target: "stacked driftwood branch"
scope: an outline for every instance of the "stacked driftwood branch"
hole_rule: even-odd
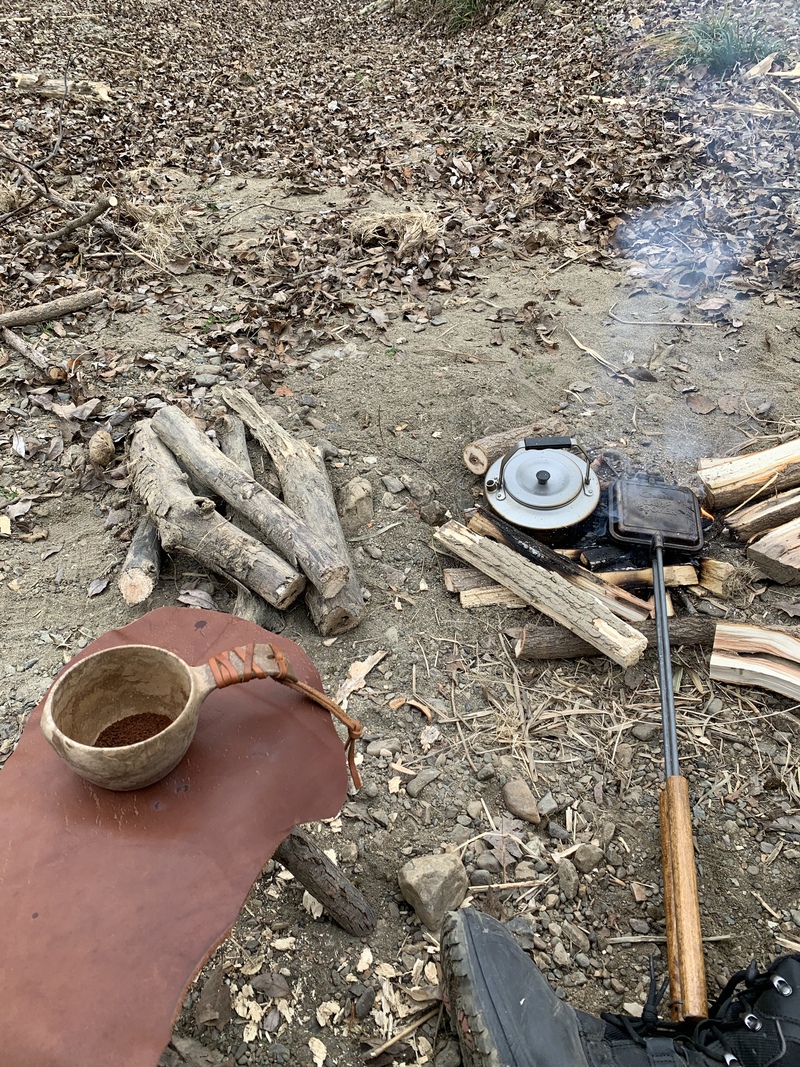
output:
[[[304,591],[311,616],[323,636],[339,634],[359,624],[365,615],[364,596],[353,568],[334,502],[333,493],[321,455],[305,441],[294,439],[244,391],[226,387],[221,393],[228,407],[236,411],[274,461],[283,500],[254,478],[247,452],[243,425],[234,414],[219,419],[220,449],[180,407],[166,406],[136,427],[130,450],[129,465],[134,487],[148,514],[134,539],[120,578],[120,589],[128,603],[138,603],[150,593],[157,576],[158,546],[152,535],[153,526],[164,549],[183,552],[238,585],[237,608],[244,616],[263,625],[271,622],[266,605],[278,610],[290,606]],[[231,521],[217,510],[215,498],[220,496],[232,513]]]

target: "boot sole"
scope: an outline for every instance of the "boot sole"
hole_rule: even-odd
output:
[[[460,1045],[464,1067],[517,1067],[508,1047],[499,1047],[490,1035],[495,1034],[501,1041],[503,1028],[500,1018],[492,1009],[492,997],[481,968],[479,954],[475,951],[473,937],[458,912],[448,915],[442,927],[441,956],[446,1004],[450,1013],[451,1023]]]

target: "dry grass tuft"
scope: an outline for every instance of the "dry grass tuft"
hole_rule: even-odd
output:
[[[421,210],[413,210],[408,212],[392,213],[376,213],[353,220],[350,225],[350,231],[353,237],[362,244],[377,242],[396,247],[398,258],[402,259],[416,254],[440,236],[442,229],[439,219],[431,213]]]
[[[185,251],[190,238],[183,224],[181,209],[175,204],[167,202],[156,205],[129,202],[125,203],[125,213],[137,223],[136,232],[141,242],[141,252],[162,269],[168,263],[170,248],[176,254],[175,244],[179,246],[181,251]]]
[[[23,201],[23,186],[17,186],[10,182],[0,180],[0,213],[5,213],[13,211],[22,205]]]

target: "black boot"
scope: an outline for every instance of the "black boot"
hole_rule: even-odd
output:
[[[735,975],[713,1007],[709,1018],[693,1024],[658,1021],[657,1008],[661,995],[651,980],[651,992],[641,1018],[607,1014],[600,1019],[576,1010],[557,998],[539,971],[500,923],[470,908],[449,914],[442,930],[441,948],[445,1001],[460,1043],[465,1067],[720,1067],[800,1067],[800,956],[787,956],[775,962],[763,976],[754,967]]]

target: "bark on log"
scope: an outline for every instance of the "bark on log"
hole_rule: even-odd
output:
[[[649,616],[649,608],[646,602],[615,585],[607,584],[595,573],[589,571],[573,561],[561,556],[526,532],[520,530],[498,516],[477,509],[468,524],[468,529],[483,536],[491,538],[519,553],[523,557],[538,565],[560,574],[571,584],[592,594],[614,614],[628,622],[643,621]]]
[[[46,356],[24,339],[7,327],[4,327],[0,333],[5,344],[27,359],[35,366],[39,369],[46,372],[49,370],[49,364]]]
[[[800,488],[795,488],[749,506],[726,517],[726,523],[741,541],[749,541],[759,534],[800,516]]]
[[[244,425],[237,415],[227,414],[220,417],[215,424],[216,433],[222,452],[249,476],[254,477],[253,469],[248,450]],[[265,629],[279,633],[285,628],[285,621],[282,614],[246,587],[239,583],[233,614]],[[232,517],[233,524],[239,526],[239,522]]]
[[[464,464],[474,475],[484,475],[493,462],[504,454],[517,442],[531,436],[551,436],[562,432],[564,426],[563,420],[545,419],[496,433],[468,443],[463,450],[462,456]]]
[[[324,462],[319,452],[303,441],[294,439],[243,390],[226,387],[220,390],[221,399],[244,420],[254,437],[270,455],[276,468],[287,504],[327,541],[336,554],[351,571],[345,587],[332,597],[321,596],[316,589],[307,589],[306,603],[313,621],[323,636],[342,634],[360,624],[367,613],[359,579],[352,567],[349,552],[334,501],[333,492]]]
[[[516,655],[519,659],[532,661],[581,658],[598,655],[597,650],[562,626],[549,626],[537,624],[526,625],[516,645]],[[675,648],[681,645],[711,647],[717,623],[713,618],[692,616],[677,619],[669,625],[671,643]],[[655,648],[658,642],[655,622],[645,622],[634,626],[646,639],[648,648]]]
[[[289,870],[345,931],[355,936],[366,937],[374,932],[377,918],[373,908],[360,891],[314,843],[307,833],[296,827],[274,852],[274,858]]]
[[[165,407],[160,409],[152,419],[153,430],[194,478],[220,496],[249,522],[292,565],[298,565],[323,596],[333,596],[342,589],[349,577],[349,565],[331,547],[325,537],[224,455],[186,415],[176,407]]]
[[[106,295],[102,289],[90,289],[51,301],[4,313],[0,313],[0,327],[14,327],[31,325],[56,319],[88,307],[100,301]]]
[[[284,560],[220,516],[209,499],[195,496],[188,487],[188,479],[169,450],[156,435],[149,420],[143,420],[136,428],[130,448],[129,465],[134,487],[158,528],[162,544],[166,551],[182,551],[227,578],[247,585],[275,607],[287,608],[302,591],[305,583],[303,577]]]
[[[766,450],[734,458],[711,458],[698,460],[698,475],[705,487],[710,501],[716,507],[725,509],[764,495],[769,492],[773,493],[800,485],[800,439],[795,439]]]
[[[145,515],[140,521],[132,539],[124,562],[118,577],[118,587],[123,598],[128,605],[135,605],[141,603],[151,595],[158,581],[160,572],[160,545],[157,527],[149,515]]]
[[[528,561],[509,548],[473,533],[453,520],[434,532],[434,541],[447,551],[478,568],[524,599],[528,603],[576,633],[598,650],[622,666],[631,666],[638,661],[646,646],[646,639],[628,624],[612,615],[593,595],[568,583],[562,576]]]

